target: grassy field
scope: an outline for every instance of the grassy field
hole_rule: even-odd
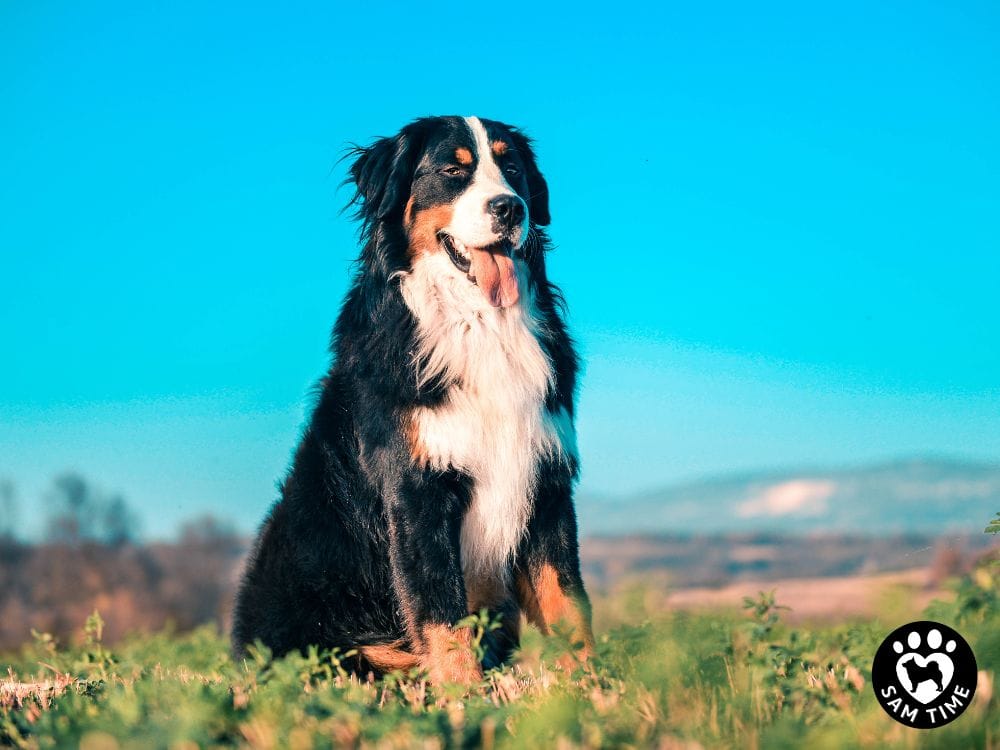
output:
[[[265,669],[263,657],[237,664],[229,659],[225,639],[208,627],[183,636],[164,633],[130,639],[110,649],[102,645],[100,617],[88,620],[83,644],[63,649],[42,633],[19,653],[0,660],[9,669],[0,709],[0,743],[23,747],[80,747],[89,750],[161,747],[176,750],[211,747],[290,748],[358,747],[419,748],[465,747],[844,748],[1000,748],[1000,712],[992,684],[1000,667],[1000,568],[983,566],[955,584],[951,601],[931,603],[924,615],[956,626],[971,643],[981,668],[977,699],[965,714],[947,727],[923,732],[897,725],[877,706],[869,684],[871,658],[883,636],[909,618],[904,596],[887,600],[885,617],[816,627],[788,626],[772,595],[761,594],[741,612],[693,614],[660,609],[657,597],[638,589],[598,603],[599,643],[593,670],[565,672],[551,666],[560,646],[557,639],[528,638],[517,665],[491,673],[474,690],[430,686],[417,675],[393,677],[372,685],[345,677],[333,653],[283,659]]]

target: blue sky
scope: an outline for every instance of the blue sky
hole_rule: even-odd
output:
[[[347,143],[387,134],[421,114],[477,114],[522,125],[534,136],[552,195],[550,274],[564,287],[586,366],[579,411],[584,493],[621,494],[719,471],[865,462],[899,455],[938,453],[995,461],[1000,457],[1000,180],[999,10],[992,3],[689,4],[616,4],[600,13],[535,4],[338,7],[334,4],[68,3],[11,1],[0,6],[0,415],[0,473],[18,484],[24,526],[30,530],[52,475],[73,468],[133,501],[151,535],[169,534],[181,519],[210,510],[252,529],[272,499],[308,409],[310,388],[326,366],[326,344],[356,250],[354,225],[338,210],[348,198],[336,160]]]

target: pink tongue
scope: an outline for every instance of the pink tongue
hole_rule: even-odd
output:
[[[491,304],[495,307],[511,307],[518,301],[519,295],[518,282],[513,260],[506,254],[502,252],[493,253],[485,249],[470,248],[471,254],[471,268],[477,284]]]

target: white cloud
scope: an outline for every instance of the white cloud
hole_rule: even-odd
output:
[[[827,502],[836,490],[836,483],[828,480],[797,479],[770,486],[756,493],[740,504],[736,510],[737,516],[744,518],[760,516],[783,516],[788,515],[811,516],[819,515],[827,510]]]

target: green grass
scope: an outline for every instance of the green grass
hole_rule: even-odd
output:
[[[11,678],[24,682],[58,681],[69,686],[57,697],[29,697],[18,707],[9,695],[0,711],[0,742],[20,747],[143,748],[249,747],[266,748],[384,747],[389,748],[481,747],[830,748],[959,748],[1000,747],[1000,711],[990,686],[1000,667],[999,568],[983,567],[957,583],[954,602],[933,604],[926,616],[952,624],[970,640],[984,674],[976,701],[962,717],[944,728],[922,732],[897,725],[877,706],[869,684],[871,659],[880,640],[901,622],[857,622],[813,628],[789,628],[770,594],[749,602],[746,613],[699,615],[645,611],[639,595],[604,604],[604,620],[614,611],[618,620],[601,633],[593,669],[566,673],[551,666],[560,643],[529,635],[518,664],[489,674],[474,690],[429,686],[419,675],[397,676],[372,684],[350,679],[338,667],[337,654],[313,654],[280,660],[265,669],[263,658],[233,664],[224,639],[210,627],[183,635],[165,633],[136,637],[108,650],[101,642],[99,617],[88,621],[85,643],[62,650],[43,634],[8,661]]]

